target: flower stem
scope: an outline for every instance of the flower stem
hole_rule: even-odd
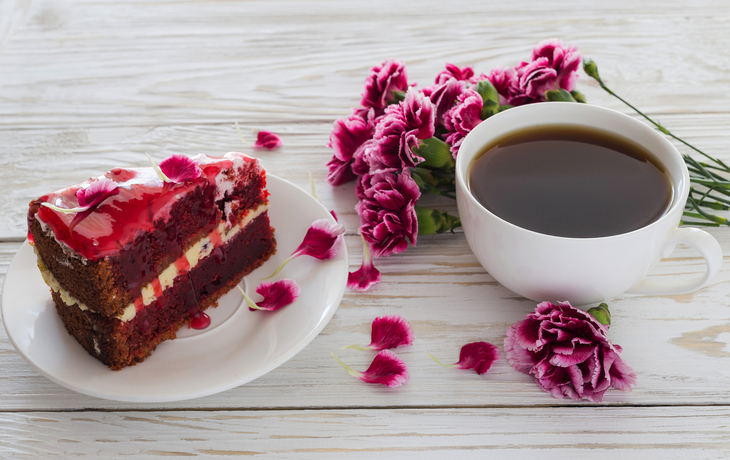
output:
[[[267,280],[272,278],[276,275],[283,269],[286,264],[298,255],[299,254],[294,254],[288,258],[278,267],[276,271],[269,276],[265,278],[262,278],[262,280]]]
[[[348,345],[350,346],[345,346],[340,349],[340,350],[349,349],[355,349],[363,351],[366,351],[371,350],[367,347],[363,347],[359,345]]]
[[[359,373],[343,362],[332,352],[331,353],[332,357],[351,375],[356,377],[360,377],[361,373]]]
[[[452,365],[446,364],[445,364],[435,356],[428,352],[426,352],[435,362],[444,367],[457,367],[457,365],[455,364],[450,364]]]
[[[258,306],[246,293],[238,284],[237,286],[238,290],[240,291],[249,307],[254,309],[257,310],[264,310]]]

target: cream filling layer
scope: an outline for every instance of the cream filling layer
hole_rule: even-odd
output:
[[[143,287],[141,296],[126,307],[122,314],[115,317],[124,322],[130,321],[136,316],[136,312],[151,304],[163,295],[164,290],[173,286],[176,277],[191,270],[202,260],[211,254],[215,248],[223,245],[241,231],[253,220],[268,210],[269,206],[267,202],[249,211],[239,223],[227,230],[223,221],[208,235],[200,239],[177,260],[161,271],[157,278]],[[74,297],[64,288],[60,284],[38,256],[38,265],[45,283],[55,292],[59,293],[64,303],[68,306],[76,305],[82,310],[89,310],[87,306]]]

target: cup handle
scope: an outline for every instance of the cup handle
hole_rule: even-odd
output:
[[[683,281],[651,280],[643,280],[626,292],[630,294],[651,295],[671,295],[687,293],[701,288],[707,285],[712,278],[719,272],[723,259],[722,250],[715,238],[705,231],[693,228],[678,228],[672,234],[665,245],[663,257],[668,257],[676,244],[684,244],[698,250],[706,261],[707,267],[706,274]]]

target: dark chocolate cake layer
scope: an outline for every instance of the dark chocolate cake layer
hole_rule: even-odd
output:
[[[177,276],[170,288],[164,290],[162,297],[137,312],[133,319],[126,321],[102,315],[89,310],[82,310],[77,304],[67,305],[59,292],[53,292],[53,298],[57,309],[68,331],[90,354],[116,370],[142,361],[164,340],[174,338],[178,329],[188,323],[192,315],[215,304],[220,297],[238,284],[244,276],[265,262],[276,249],[267,213],[257,217],[225,244],[217,248],[189,272]]]

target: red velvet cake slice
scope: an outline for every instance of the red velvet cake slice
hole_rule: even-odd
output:
[[[275,252],[275,241],[268,217],[268,196],[265,171],[258,160],[242,153],[231,152],[220,158],[202,155],[189,159],[176,155],[166,166],[187,168],[195,173],[182,180],[173,180],[152,168],[114,169],[101,176],[43,196],[31,203],[28,216],[29,239],[35,247],[42,276],[50,288],[56,308],[68,331],[90,354],[116,370],[143,361],[162,340],[174,338],[178,329],[191,321],[194,327],[204,327],[207,316],[202,312]],[[85,203],[92,194],[98,202]]]

